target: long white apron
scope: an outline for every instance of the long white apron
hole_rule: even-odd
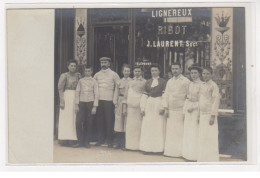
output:
[[[139,150],[140,148],[140,137],[142,121],[141,116],[140,103],[141,95],[143,94],[135,92],[132,88],[129,88],[128,92],[127,101],[127,113],[126,122],[125,135],[126,141],[125,145],[126,149],[135,150]]]
[[[211,119],[211,114],[200,113],[199,135],[198,148],[198,162],[217,162],[219,161],[218,132],[218,122],[216,117],[213,125],[209,125],[210,117]]]
[[[118,105],[116,109],[115,107],[115,118],[114,131],[119,132],[124,132],[125,130],[125,120],[122,113],[123,103],[124,98],[123,96],[119,96],[118,101]]]
[[[65,107],[64,109],[60,109],[59,118],[58,137],[59,140],[77,140],[76,129],[76,116],[74,108],[75,106],[75,90],[65,90],[64,95]]]
[[[163,152],[164,150],[165,136],[165,132],[166,118],[162,115],[158,114],[161,108],[161,103],[162,97],[158,97],[154,98],[153,97],[149,97],[146,104],[145,111],[145,116],[143,117],[141,133],[140,144],[140,150],[148,152]]]
[[[184,129],[184,123],[183,119],[184,119],[183,109],[182,108],[178,110],[169,110],[169,117],[166,122],[166,133],[165,144],[164,155],[174,157],[178,157],[182,156],[183,135]]]
[[[198,156],[198,144],[199,126],[199,122],[198,124],[199,116],[199,110],[197,109],[195,110],[193,110],[190,114],[189,112],[185,112],[184,128],[183,145],[183,157],[189,160],[191,160],[196,161]]]

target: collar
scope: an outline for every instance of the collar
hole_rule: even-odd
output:
[[[209,84],[213,81],[212,80],[211,78],[210,80],[206,82],[204,81],[205,84]]]
[[[182,79],[182,74],[179,74],[177,77],[173,76],[172,78],[175,80],[180,79]]]
[[[157,79],[157,80],[161,77],[158,76],[154,78],[152,78],[153,80]]]
[[[105,73],[111,70],[110,68],[103,70],[104,69],[100,69],[102,70],[100,71]]]
[[[134,76],[134,80],[142,80],[143,79],[141,75],[139,78],[135,77]]]
[[[200,78],[197,79],[192,82],[196,83],[201,82]]]
[[[84,77],[85,80],[89,80],[93,78],[91,76],[89,77]]]
[[[124,76],[122,79],[122,80],[126,81],[130,79],[130,77],[125,78]]]

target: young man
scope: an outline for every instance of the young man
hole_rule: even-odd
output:
[[[114,111],[115,106],[114,105],[113,100],[115,89],[116,84],[120,78],[119,78],[118,74],[110,69],[110,64],[111,58],[107,57],[102,57],[101,59],[100,57],[101,70],[97,73],[95,74],[94,78],[97,82],[98,83],[99,95],[99,102],[97,110],[97,123],[98,141],[96,145],[96,146],[100,146],[101,145],[106,141],[107,141],[109,149],[113,147],[113,142],[114,124],[115,120]]]
[[[96,80],[91,77],[92,73],[92,67],[90,66],[86,66],[84,71],[85,75],[84,78],[80,79],[77,86],[76,91],[76,99],[75,97],[76,104],[75,109],[76,113],[78,113],[76,121],[76,128],[78,140],[78,144],[74,145],[74,147],[80,147],[85,146],[86,148],[90,148],[90,144],[89,144],[91,136],[92,125],[93,117],[96,113],[97,108],[98,104],[98,96],[99,98],[98,85],[96,81]]]
[[[173,76],[170,80],[168,80],[163,98],[163,106],[165,110],[165,114],[167,118],[168,116],[166,127],[166,131],[165,146],[164,155],[168,156],[177,157],[181,157],[182,155],[183,134],[184,128],[184,118],[183,109],[184,103],[187,97],[188,90],[188,86],[190,82],[188,79],[181,74],[182,72],[181,64],[179,63],[173,63],[171,67],[172,72]]]

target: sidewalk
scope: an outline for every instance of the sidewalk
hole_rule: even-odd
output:
[[[93,146],[89,149],[83,148],[79,148],[63,147],[58,144],[56,140],[54,143],[54,163],[133,163],[137,162],[139,163],[144,162],[142,163],[149,162],[169,162],[167,163],[176,162],[186,162],[184,159],[180,158],[176,158],[166,157],[162,155],[145,155],[141,152],[137,151],[126,151],[115,149],[110,149],[105,146],[97,147]],[[221,161],[228,161],[226,162],[235,161],[242,161],[240,160],[229,158],[221,158]]]

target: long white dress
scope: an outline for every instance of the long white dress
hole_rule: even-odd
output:
[[[134,78],[134,80],[129,82],[128,87],[127,85],[126,90],[125,101],[127,105],[127,115],[126,119],[125,136],[126,140],[125,143],[125,147],[126,149],[135,150],[139,150],[140,148],[140,137],[142,121],[141,115],[140,104],[141,97],[143,93],[146,80],[142,78]]]
[[[183,147],[183,157],[189,160],[197,161],[198,149],[198,144],[199,124],[199,104],[198,102],[199,98],[200,84],[202,83],[199,78],[198,80],[194,81],[190,83],[188,93],[188,97],[185,102],[183,112],[184,110],[185,117],[184,122],[184,126]],[[190,111],[189,113],[188,109],[192,109],[191,113]]]
[[[164,155],[174,157],[178,157],[182,156],[183,135],[184,131],[184,118],[183,109],[184,103],[187,97],[188,87],[188,86],[190,82],[187,78],[182,75],[177,76],[179,77],[174,77],[169,80],[168,80],[163,98],[163,107],[169,110],[169,117],[167,118],[166,129],[165,147],[164,151]]]
[[[153,79],[147,81],[145,89],[145,92],[142,97],[141,103],[141,109],[146,111],[145,112],[145,116],[143,117],[141,133],[140,146],[140,150],[147,152],[164,152],[165,134],[166,118],[162,115],[159,114],[160,110],[163,109],[162,102],[162,94],[165,89],[166,82],[165,80],[160,78],[161,79],[154,79],[154,80],[158,80],[158,84],[157,85],[152,87],[153,82]]]
[[[217,85],[211,79],[210,81],[202,83],[200,89],[200,96],[199,100],[200,116],[199,132],[198,153],[198,162],[218,162],[219,160],[219,155],[218,134],[218,122],[217,120],[218,110],[220,99],[219,89]],[[213,125],[208,124],[212,115],[215,116],[215,121]]]
[[[67,73],[63,73],[60,78],[59,80],[58,87],[60,94],[61,99],[63,96],[65,103],[65,107],[64,109],[60,109],[59,116],[58,135],[58,139],[61,140],[77,140],[76,127],[76,116],[74,106],[75,108],[75,92],[79,77],[79,74],[76,74],[74,78]]]

